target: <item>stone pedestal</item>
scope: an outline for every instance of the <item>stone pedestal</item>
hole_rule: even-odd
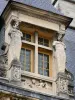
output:
[[[17,82],[21,81],[21,66],[20,62],[16,59],[15,59],[11,62],[11,66],[8,72],[8,76],[11,81],[13,81]]]
[[[70,94],[72,96],[74,96],[73,87],[74,89],[73,81],[73,77],[70,73],[66,71],[67,72],[61,73],[62,72],[58,73],[57,82],[56,80],[57,86],[57,95],[61,96],[61,97],[65,96],[63,97],[69,98]]]

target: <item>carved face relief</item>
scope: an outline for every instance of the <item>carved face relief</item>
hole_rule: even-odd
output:
[[[19,23],[20,22],[16,19],[14,19],[11,21],[11,25],[14,29],[18,29]]]

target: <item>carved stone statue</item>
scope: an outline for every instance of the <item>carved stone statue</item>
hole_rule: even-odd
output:
[[[21,40],[22,32],[18,29],[19,21],[17,20],[12,20],[11,23],[12,28],[11,29],[9,33],[10,39],[11,39],[9,49],[8,56],[9,58],[8,61],[9,66],[10,64],[11,63],[13,59],[15,59],[19,60],[20,53],[21,47]]]
[[[54,41],[53,44],[53,46],[55,50],[55,55],[57,63],[58,71],[59,72],[65,72],[65,71],[66,65],[65,67],[66,63],[66,56],[65,49],[66,47],[64,43],[60,41]]]

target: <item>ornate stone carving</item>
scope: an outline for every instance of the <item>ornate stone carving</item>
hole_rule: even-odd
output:
[[[67,71],[63,72],[65,73],[60,73],[62,72],[58,73],[58,77],[56,82],[57,84],[57,92],[59,96],[61,93],[67,95],[72,94],[73,96],[73,91],[74,85],[72,85],[73,83],[73,78],[72,74]],[[70,88],[71,88],[71,89],[70,90]]]
[[[35,78],[28,77],[24,76],[24,78],[22,80],[22,84],[23,88],[25,88],[33,90],[44,93],[48,93],[46,94],[51,93],[52,93],[52,82],[49,82],[45,81]]]
[[[14,59],[11,64],[10,71],[11,76],[11,80],[17,81],[21,81],[21,66],[20,62],[16,59]]]
[[[60,41],[55,41],[53,42],[53,46],[55,49],[55,56],[57,63],[58,72],[65,72],[65,70],[66,66],[65,68],[66,62],[66,58],[65,49],[66,47],[64,43]]]
[[[18,27],[19,25],[19,21],[15,19],[11,21],[11,24],[12,28],[10,30],[9,35],[11,40],[10,43],[8,55],[9,59],[8,60],[8,64],[10,65],[13,59],[18,59],[19,60],[20,53],[21,47],[21,39],[22,33],[19,29]]]

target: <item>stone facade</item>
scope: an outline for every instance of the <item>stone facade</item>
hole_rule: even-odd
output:
[[[9,9],[5,10],[4,14],[3,14],[4,19],[5,19],[5,40],[6,45],[2,45],[4,52],[1,56],[0,54],[0,70],[1,74],[5,73],[4,75],[0,77],[0,93],[2,89],[3,90],[2,92],[1,99],[4,100],[7,95],[7,100],[37,100],[41,99],[46,100],[58,100],[62,99],[67,100],[74,100],[74,95],[73,91],[74,85],[72,84],[73,82],[73,77],[71,73],[66,69],[66,61],[65,46],[62,40],[65,33],[66,26],[68,26],[72,19],[69,18],[62,15],[54,14],[50,12],[48,13],[49,17],[45,14],[46,12],[42,10],[26,6],[27,5],[22,5],[14,2],[10,3],[11,6],[8,5],[9,8],[12,8],[11,11]],[[30,63],[35,67],[29,72],[21,69],[24,67],[20,61],[20,57],[21,47],[26,47],[26,49],[28,48],[32,51],[33,49],[32,57],[34,54],[35,58],[34,63]],[[38,55],[39,51],[42,51],[43,49],[43,52],[48,53],[49,51],[49,59],[51,55],[51,58],[52,62],[51,61],[47,62],[53,67],[49,69],[50,75],[47,76],[39,74],[38,71],[39,62],[38,61]],[[22,37],[23,36],[21,28],[23,24],[24,23],[29,25],[26,28],[24,25],[24,29],[27,31],[28,30],[32,35],[34,34],[35,36],[33,37],[34,42],[25,40],[22,40],[21,36]],[[41,32],[41,35],[47,38],[52,39],[51,46],[49,47],[44,46],[46,45],[39,45],[38,41],[39,35]],[[45,35],[44,32],[48,32],[47,33],[48,36]],[[8,16],[4,16],[6,13],[7,15]],[[30,28],[29,26],[31,25],[32,27]],[[24,9],[22,8],[23,6],[24,8]],[[19,11],[16,10],[20,9],[19,10]],[[40,32],[37,31],[40,30]],[[34,70],[33,72],[31,71]],[[4,93],[4,98],[3,96]],[[5,68],[6,66],[6,70]]]

